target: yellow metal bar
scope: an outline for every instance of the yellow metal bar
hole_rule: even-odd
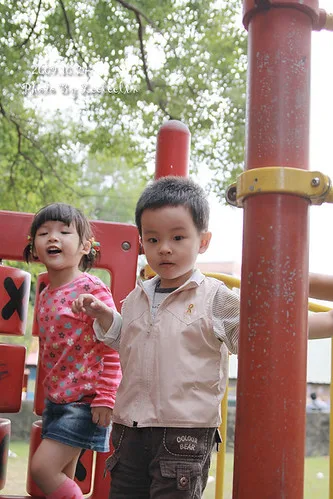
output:
[[[227,425],[228,403],[228,383],[226,389],[221,405],[222,422],[219,428],[222,440],[222,444],[220,444],[219,449],[217,453],[216,474],[215,495],[215,499],[223,499],[224,495],[224,479],[225,457],[226,450],[227,432]]]
[[[325,306],[317,303],[311,302],[309,302],[308,305],[308,310],[312,312],[326,312],[332,309],[330,308],[332,307]]]
[[[227,286],[230,288],[240,288],[241,283],[240,279],[233,276],[227,274],[217,273],[205,273],[206,276],[215,278],[222,281]],[[331,310],[331,307],[325,306],[318,303],[313,302],[309,302],[308,305],[308,310],[312,312],[325,312]]]
[[[333,31],[333,13],[331,14],[327,13],[326,16],[326,20],[325,24],[324,29],[331,31]]]
[[[227,274],[217,273],[211,273],[207,272],[204,274],[208,277],[212,277],[222,281],[230,288],[240,288],[240,279],[233,276]]]

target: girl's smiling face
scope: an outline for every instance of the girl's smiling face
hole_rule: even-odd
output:
[[[73,269],[78,268],[83,255],[89,252],[91,243],[89,241],[81,242],[77,231],[73,223],[68,225],[60,221],[46,221],[37,229],[33,244],[33,251],[39,259],[46,267],[48,271],[56,271],[68,269],[75,270]]]

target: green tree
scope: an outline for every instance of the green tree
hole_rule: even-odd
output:
[[[133,2],[122,0],[89,0],[81,3],[76,0],[25,0],[21,2],[0,0],[1,29],[0,38],[1,97],[0,102],[0,126],[1,140],[0,173],[2,180],[0,190],[0,208],[27,211],[58,198],[92,209],[97,206],[87,182],[89,177],[88,158],[100,156],[112,158],[112,167],[133,169],[133,179],[145,177],[147,166],[153,167],[157,131],[165,119],[179,119],[188,125],[192,134],[191,166],[194,171],[205,167],[212,170],[212,187],[220,194],[242,163],[243,147],[245,80],[246,61],[244,31],[235,26],[240,4],[239,0],[159,0],[137,0]],[[71,97],[72,111],[58,113],[42,112],[37,106],[42,94],[49,93],[56,101],[67,95]],[[78,87],[74,86],[74,76],[80,80]],[[56,83],[60,76],[65,83]],[[102,177],[99,185],[105,185]]]
[[[134,216],[135,206],[140,194],[144,188],[147,182],[147,178],[144,174],[140,176],[140,172],[128,166],[123,158],[117,160],[104,154],[97,153],[92,157],[88,157],[88,167],[83,181],[85,189],[90,191],[91,210],[95,219],[118,222],[129,223],[134,223]],[[101,185],[101,179],[103,179],[103,183]]]

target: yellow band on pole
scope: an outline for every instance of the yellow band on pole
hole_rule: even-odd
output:
[[[231,184],[226,191],[226,201],[233,206],[243,207],[245,199],[253,195],[272,194],[288,194],[297,196],[308,199],[311,204],[320,205],[324,202],[333,202],[333,191],[330,178],[319,171],[309,171],[298,168],[279,166],[267,166],[244,171],[238,176],[236,183]]]

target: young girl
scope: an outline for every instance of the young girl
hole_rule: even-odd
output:
[[[41,292],[37,310],[40,344],[40,362],[45,371],[44,387],[46,400],[43,416],[42,441],[34,455],[31,464],[32,477],[48,499],[69,498],[83,498],[82,492],[74,481],[75,470],[81,449],[90,449],[101,452],[108,452],[109,446],[111,417],[116,393],[121,377],[121,373],[118,353],[97,340],[92,327],[93,319],[84,314],[76,315],[71,312],[71,305],[74,299],[83,293],[90,293],[115,309],[111,293],[101,280],[84,272],[90,269],[98,255],[99,244],[94,241],[90,224],[83,214],[72,206],[61,203],[53,203],[43,208],[35,215],[29,234],[30,242],[24,250],[24,256],[27,262],[38,260],[45,265],[48,273],[49,285]]]

